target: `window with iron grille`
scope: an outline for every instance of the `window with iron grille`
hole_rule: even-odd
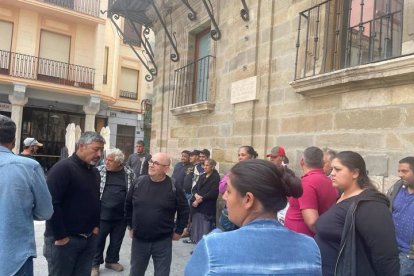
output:
[[[173,108],[179,107],[192,104],[206,102],[210,100],[209,93],[210,89],[209,87],[211,75],[211,67],[214,57],[210,55],[211,51],[210,44],[211,44],[210,27],[194,35],[190,34],[190,38],[194,40],[194,61],[191,62],[182,67],[175,70],[174,79],[175,77],[175,84],[172,105]]]
[[[329,0],[322,1],[307,10],[300,12],[299,17],[296,47],[295,80],[342,69],[389,59],[414,53],[413,47],[404,48],[404,44],[412,42],[411,38],[403,32],[403,27],[414,24],[413,17],[404,18],[404,0]]]

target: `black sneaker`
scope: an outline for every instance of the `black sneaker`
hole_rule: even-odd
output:
[[[188,240],[183,240],[183,243],[190,244],[195,244],[195,242],[194,242],[190,239],[186,239]]]

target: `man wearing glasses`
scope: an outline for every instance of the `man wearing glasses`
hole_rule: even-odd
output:
[[[179,240],[183,231],[187,224],[189,212],[189,208],[183,190],[175,187],[175,181],[170,178],[167,174],[170,168],[170,159],[166,153],[156,153],[149,162],[149,166],[148,175],[144,175],[136,178],[128,192],[125,205],[125,214],[129,231],[129,234],[132,239],[131,258],[131,266],[130,275],[135,276],[144,276],[151,256],[153,258],[154,266],[154,275],[164,276],[169,276],[172,257],[172,240]],[[176,226],[174,222],[175,214],[177,214]]]

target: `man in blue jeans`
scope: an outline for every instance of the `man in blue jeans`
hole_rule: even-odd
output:
[[[95,132],[84,132],[78,142],[78,149],[72,156],[56,163],[48,173],[47,182],[53,201],[54,213],[51,219],[47,221],[45,233],[44,255],[48,262],[49,276],[82,276],[91,274],[93,257],[95,252],[95,239],[99,232],[100,214],[100,175],[95,166],[101,158],[105,141],[101,135]]]
[[[392,186],[388,192],[388,195],[390,199],[390,206],[395,226],[397,243],[400,251],[400,275],[405,276],[414,275],[414,157],[405,157],[399,161],[398,175],[401,179]]]
[[[6,275],[29,276],[33,275],[33,262],[32,258],[36,256],[36,250],[33,220],[42,220],[49,219],[53,213],[52,200],[48,190],[43,172],[38,162],[32,159],[16,155],[11,151],[15,145],[15,140],[16,124],[9,118],[0,114],[0,222],[0,275]]]

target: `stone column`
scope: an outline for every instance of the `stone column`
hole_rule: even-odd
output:
[[[86,115],[85,118],[85,131],[95,131],[95,115],[99,112],[100,108],[100,97],[94,96],[90,96],[89,101],[88,99],[88,104],[83,107],[83,109]]]
[[[27,104],[28,100],[28,99],[25,94],[26,90],[26,86],[21,84],[14,84],[13,90],[13,94],[9,95],[9,102],[12,104],[11,119],[15,122],[16,126],[16,144],[14,149],[13,150],[16,154],[20,152],[21,131],[22,119],[23,110],[23,106]]]

